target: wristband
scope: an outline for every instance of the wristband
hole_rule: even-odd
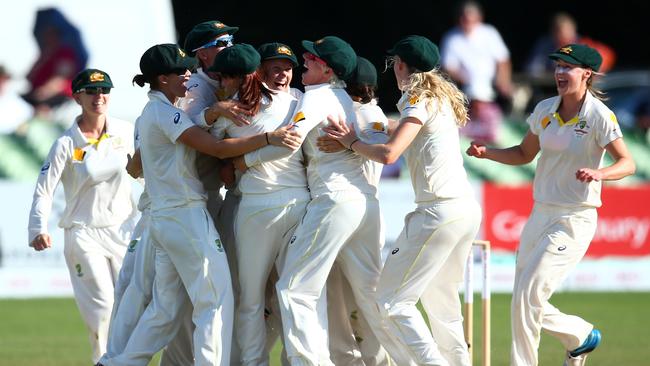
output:
[[[349,150],[353,151],[352,146],[355,142],[359,141],[359,138],[355,138],[350,144],[348,148],[348,150]]]
[[[265,132],[265,137],[267,145],[268,145],[270,144],[268,136],[268,132]]]

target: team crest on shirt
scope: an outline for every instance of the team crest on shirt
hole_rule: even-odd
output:
[[[545,116],[540,123],[541,123],[542,129],[546,129],[550,124],[551,120],[549,116]]]
[[[80,264],[75,264],[75,268],[77,273],[76,272],[77,277],[83,277],[84,273],[82,272],[82,268]]]
[[[385,125],[381,122],[373,122],[372,125],[372,129],[378,131],[385,131],[384,126]]]
[[[293,244],[294,243],[296,239],[296,235],[293,235],[290,240],[289,244]]]
[[[127,251],[130,253],[133,253],[135,250],[136,246],[138,242],[138,240],[133,240],[129,243]]]
[[[46,162],[41,168],[40,172],[41,174],[45,173],[48,169],[49,170],[51,164],[49,163],[51,162]]]
[[[580,120],[576,125],[573,131],[574,131],[575,136],[580,139],[584,136],[587,135],[590,129],[590,126],[588,125],[586,120]]]
[[[413,96],[409,98],[409,103],[410,105],[414,105],[418,103],[419,101],[419,97],[415,96]]]
[[[216,240],[215,238],[215,243],[217,247],[217,249],[219,252],[223,252],[224,251],[222,243],[220,239],[218,237]]]
[[[303,112],[301,111],[297,113],[296,114],[293,119],[293,122],[294,124],[299,122],[305,120],[306,118]]]

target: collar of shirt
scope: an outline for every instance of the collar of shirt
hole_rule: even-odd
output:
[[[78,123],[81,118],[81,114],[80,116],[76,117],[72,127],[71,128],[71,133],[75,146],[80,146],[95,145],[95,147],[103,140],[112,136],[113,135],[112,126],[109,122],[110,118],[106,116],[105,126],[104,129],[105,131],[98,139],[88,138],[83,134],[79,127]]]
[[[332,88],[331,84],[327,83],[321,83],[323,84],[306,85],[305,88],[305,92],[312,90],[321,89]]]
[[[585,120],[590,109],[592,104],[593,104],[594,98],[591,92],[587,91],[586,94],[585,99],[578,113],[578,115],[566,122],[561,119],[558,113],[557,118],[558,122],[564,125],[575,123],[581,120]],[[559,96],[550,109],[551,113],[550,114],[555,117],[555,115],[558,111],[562,98]]]
[[[155,101],[157,100],[169,105],[174,106],[165,95],[165,94],[159,91],[156,90],[152,90],[148,92],[148,96],[150,100],[151,101]]]

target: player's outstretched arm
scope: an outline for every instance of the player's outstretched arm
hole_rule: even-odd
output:
[[[466,152],[467,155],[483,159],[487,159],[510,165],[521,165],[529,163],[533,160],[538,153],[540,149],[538,136],[529,131],[528,131],[521,143],[518,145],[503,149],[488,147],[483,143],[476,141],[472,141]]]
[[[200,152],[223,159],[242,155],[270,144],[278,146],[283,146],[294,150],[300,147],[301,141],[299,134],[286,128],[282,128],[274,131],[247,137],[235,138],[231,138],[219,140],[197,126],[194,126],[187,129],[178,137],[178,141],[191,147]]]
[[[330,125],[324,129],[328,136],[338,141],[345,147],[369,159],[385,164],[391,164],[397,161],[401,155],[406,149],[417,135],[423,125],[417,118],[409,117],[402,119],[399,125],[386,144],[366,144],[358,138],[354,128],[350,128],[345,121],[329,116],[328,118]]]

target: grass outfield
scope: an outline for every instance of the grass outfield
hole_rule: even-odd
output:
[[[30,300],[0,300],[0,366],[90,366],[90,349],[84,326],[72,299],[34,299]],[[650,293],[558,293],[553,298],[553,304],[567,313],[576,313],[598,325],[603,334],[603,342],[597,351],[589,357],[589,366],[632,365],[650,365],[649,329],[650,325],[647,315],[650,304]],[[492,295],[492,364],[496,366],[507,365],[509,358],[509,295]],[[541,344],[540,365],[562,365],[563,351],[558,341],[543,334]],[[475,337],[475,364],[480,365],[480,303],[478,297],[475,301]],[[279,345],[274,349],[272,365],[279,365]]]

